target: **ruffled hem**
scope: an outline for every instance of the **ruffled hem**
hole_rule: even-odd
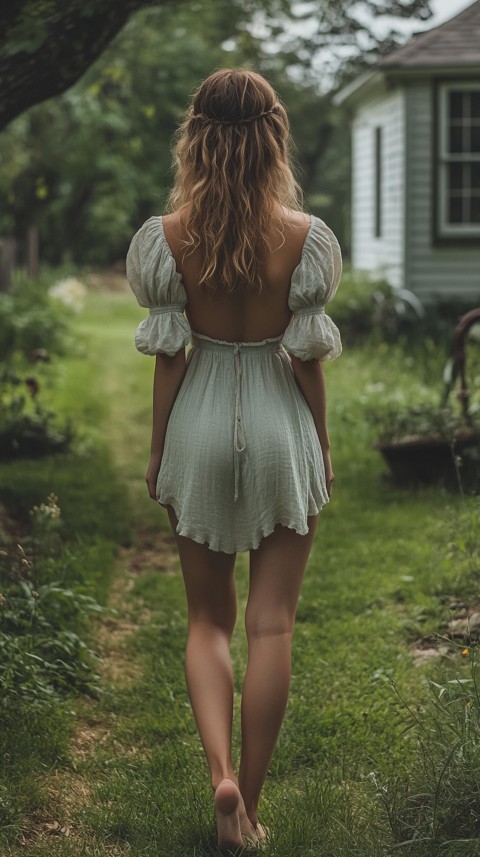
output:
[[[318,313],[305,313],[294,316],[287,329],[282,340],[282,345],[287,351],[303,361],[316,358],[322,362],[331,361],[339,357],[342,352],[342,343],[339,329],[328,315],[319,309]]]
[[[217,535],[205,532],[201,534],[194,528],[185,524],[181,524],[181,514],[176,500],[170,499],[160,500],[157,496],[157,503],[164,508],[168,505],[172,506],[179,524],[177,534],[191,539],[200,544],[206,544],[212,551],[230,554],[255,550],[259,547],[261,540],[270,535],[278,524],[293,530],[300,535],[306,535],[308,531],[308,526],[298,522],[277,518],[272,522],[257,530],[249,543],[238,546],[232,544],[226,545]],[[320,500],[318,504],[314,502],[314,511],[309,511],[307,517],[318,514],[321,510],[330,500],[328,496]]]
[[[158,353],[162,353],[172,357],[182,348],[191,342],[191,329],[188,321],[180,310],[173,310],[155,314],[151,314],[141,321],[135,333],[135,345],[138,351],[149,356],[153,356]]]

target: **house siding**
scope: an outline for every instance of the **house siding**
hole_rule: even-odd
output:
[[[405,202],[404,198],[405,176],[405,107],[403,90],[399,89],[361,106],[352,122],[352,265],[355,269],[386,277],[393,286],[400,287],[404,286],[404,218]],[[382,128],[381,210],[382,214],[382,231],[379,237],[375,237],[375,130],[378,126]]]
[[[433,82],[426,82],[411,85],[405,88],[406,119],[407,127],[406,160],[408,192],[406,198],[406,273],[405,286],[417,294],[419,298],[427,302],[457,297],[462,300],[474,299],[480,302],[480,243],[467,245],[433,244],[433,183],[435,179],[434,171],[433,122]]]

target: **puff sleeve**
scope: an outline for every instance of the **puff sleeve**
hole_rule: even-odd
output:
[[[322,362],[330,361],[338,357],[342,352],[341,336],[337,327],[325,310],[325,306],[335,295],[341,278],[342,270],[342,256],[339,242],[331,229],[319,218],[313,215],[311,226],[305,242],[301,261],[292,275],[288,304],[294,315],[284,333],[282,344],[288,352],[304,361],[315,358]]]
[[[152,356],[162,353],[172,357],[191,341],[191,329],[188,321],[183,312],[188,299],[180,275],[176,270],[176,264],[164,235],[161,217],[154,216],[148,219],[133,236],[126,256],[126,277],[139,305],[149,309],[149,315],[140,322],[135,333],[135,346],[141,353]]]

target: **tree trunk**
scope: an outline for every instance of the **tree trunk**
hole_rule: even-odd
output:
[[[29,227],[27,234],[27,273],[28,277],[34,279],[38,274],[39,252],[39,245],[38,228],[36,224],[34,224]]]
[[[11,287],[13,269],[15,264],[16,250],[16,243],[14,238],[4,238],[0,237],[0,292],[8,292]]]

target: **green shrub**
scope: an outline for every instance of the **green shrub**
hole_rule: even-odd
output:
[[[30,279],[17,272],[11,293],[0,293],[0,358],[3,362],[0,371],[0,458],[36,457],[53,452],[65,451],[70,447],[74,434],[72,425],[69,421],[63,426],[57,426],[54,413],[42,407],[38,395],[41,390],[40,378],[48,375],[52,355],[68,353],[75,345],[70,330],[69,314],[70,310],[49,296],[44,281]],[[35,364],[35,369],[28,364]]]
[[[31,509],[31,530],[22,540],[22,544],[13,545],[6,542],[0,556],[0,580],[2,588],[0,602],[0,708],[8,708],[14,701],[27,700],[35,707],[50,703],[51,697],[71,691],[95,694],[99,677],[95,671],[99,656],[85,643],[89,619],[92,615],[111,611],[98,603],[88,590],[93,584],[86,584],[84,568],[88,568],[88,545],[80,543],[66,548],[59,535],[60,513],[56,495],[50,494],[47,501]]]
[[[407,438],[434,437],[440,436],[449,438],[453,438],[460,432],[465,431],[468,427],[463,416],[448,405],[441,407],[428,402],[400,407],[397,403],[384,403],[380,406],[366,405],[364,413],[367,421],[376,427],[378,434],[378,440],[395,442]],[[480,432],[480,422],[477,428]]]
[[[67,419],[64,426],[58,426],[53,411],[46,409],[34,398],[28,399],[23,393],[12,395],[7,385],[0,383],[0,388],[2,404],[0,415],[0,459],[10,459],[22,457],[32,458],[52,453],[65,451],[69,449],[75,437],[72,421]]]
[[[366,274],[352,270],[350,266],[345,264],[340,287],[328,311],[332,318],[339,328],[345,343],[352,344],[363,341],[367,336],[371,335],[377,326],[376,307],[380,295],[387,297],[391,290],[386,281],[372,278]]]
[[[68,353],[71,336],[69,320],[71,313],[64,305],[50,297],[45,282],[31,279],[17,272],[11,291],[7,293],[0,293],[0,360],[11,360],[14,354],[18,353],[30,361],[35,361],[35,352],[42,349],[41,356],[44,360],[47,355]]]
[[[345,265],[342,277],[341,285],[333,302],[330,314],[341,330],[345,344],[354,345],[369,339],[376,342],[416,341],[426,335],[427,329],[425,325],[426,313],[421,301],[412,293],[406,290],[393,288],[385,277],[370,274],[352,269],[350,265]]]
[[[386,278],[353,269],[349,264],[345,264],[340,287],[328,312],[342,332],[342,337],[347,345],[354,345],[371,338],[374,342],[385,341],[402,343],[405,351],[416,345],[421,346],[425,340],[432,340],[438,345],[449,348],[454,326],[462,315],[474,307],[472,300],[444,299],[440,297],[423,302],[411,291],[393,288]]]

